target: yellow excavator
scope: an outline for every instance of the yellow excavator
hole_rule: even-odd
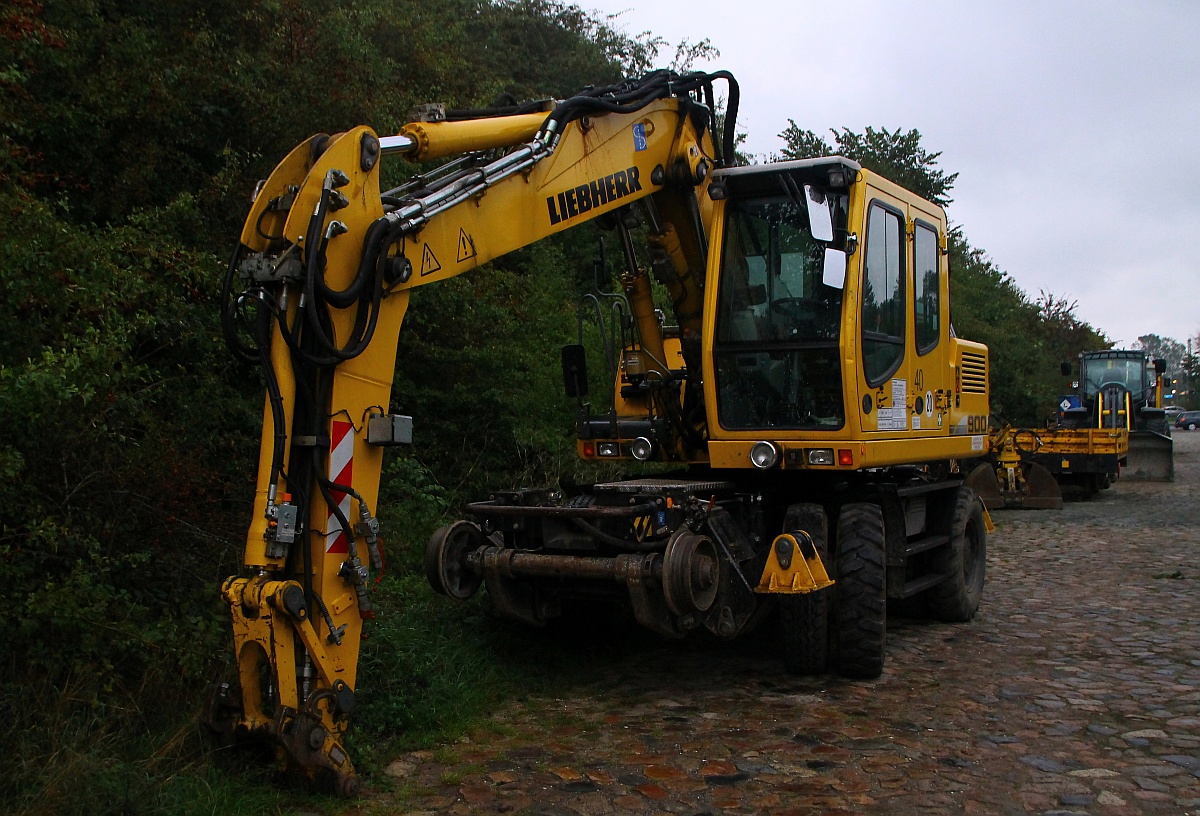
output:
[[[738,86],[729,73],[655,73],[567,98],[477,113],[427,106],[394,136],[362,127],[304,141],[260,184],[225,278],[223,319],[235,355],[262,368],[267,390],[254,517],[246,538],[243,570],[222,586],[232,620],[238,678],[217,689],[206,719],[221,735],[269,739],[283,765],[352,795],[358,783],[343,741],[359,683],[357,661],[364,622],[373,616],[368,573],[382,564],[376,507],[383,451],[413,442],[413,421],[388,408],[398,337],[410,293],[578,224],[593,221],[617,236],[625,261],[618,291],[586,298],[592,311],[615,317],[611,399],[591,403],[586,349],[575,343],[561,350],[565,391],[578,402],[577,451],[585,460],[658,464],[655,476],[500,493],[465,508],[471,518],[442,527],[429,542],[424,562],[433,589],[462,601],[484,586],[497,613],[536,625],[556,616],[570,598],[604,599],[631,607],[639,623],[669,638],[702,629],[726,639],[746,632],[778,608],[777,652],[790,672],[875,677],[884,669],[887,600],[920,597],[939,620],[969,621],[981,601],[988,522],[983,504],[963,483],[964,465],[985,454],[988,414],[988,349],[950,332],[946,217],[942,208],[839,156],[742,167],[733,165]],[[381,164],[388,158],[441,165],[394,189],[381,190]],[[714,138],[716,82],[725,82],[729,99],[721,139]]]

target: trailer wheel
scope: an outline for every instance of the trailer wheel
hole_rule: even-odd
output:
[[[436,592],[458,600],[466,600],[473,596],[482,583],[482,579],[471,571],[467,563],[468,553],[487,543],[475,524],[465,521],[458,521],[436,530],[427,545],[424,562],[427,580]]]
[[[791,674],[806,676],[822,674],[828,670],[829,647],[829,607],[832,588],[796,595],[781,595],[779,601],[781,634],[785,670]],[[827,531],[827,519],[823,506],[812,503],[798,503],[788,508],[783,528],[784,532],[805,531],[810,535],[818,555],[828,569],[833,569],[828,560]]]
[[[844,676],[863,679],[877,678],[883,671],[886,639],[886,575],[885,528],[881,507],[868,503],[850,503],[843,506],[838,518],[834,624],[838,672]]]
[[[986,533],[981,502],[973,490],[964,486],[959,488],[952,518],[949,543],[940,550],[934,561],[933,569],[947,576],[946,580],[930,589],[928,593],[930,608],[935,617],[950,622],[970,621],[980,604],[986,573]]]

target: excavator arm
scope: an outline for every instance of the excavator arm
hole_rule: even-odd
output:
[[[388,411],[398,337],[412,288],[462,274],[500,256],[643,199],[646,203],[655,273],[670,293],[683,334],[700,335],[706,246],[702,198],[694,191],[731,150],[737,88],[729,74],[677,74],[661,71],[615,86],[596,88],[556,104],[525,106],[503,116],[450,115],[435,109],[394,136],[381,137],[368,127],[312,138],[295,148],[258,187],[223,286],[223,324],[234,355],[261,368],[267,389],[253,518],[245,542],[244,569],[222,586],[233,620],[237,681],[218,688],[207,718],[216,731],[233,737],[258,736],[274,742],[281,764],[310,778],[327,777],[342,794],[353,794],[358,783],[343,741],[357,686],[356,668],[363,621],[372,617],[369,575],[383,565],[375,509],[384,448],[411,442],[411,419]],[[632,269],[623,281],[650,370],[669,375],[646,272]],[[442,166],[391,191],[381,191],[380,169],[390,155],[414,162],[448,159]],[[714,79],[730,85],[729,132],[719,155],[710,136]]]

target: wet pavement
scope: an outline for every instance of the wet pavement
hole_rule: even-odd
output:
[[[787,677],[767,635],[756,650],[709,649],[669,644],[617,665],[560,699],[527,699],[460,743],[399,756],[386,770],[397,781],[393,792],[378,792],[359,805],[368,813],[707,814],[1200,814],[1200,499],[1200,432],[1176,434],[1176,482],[1169,484],[1120,482],[1088,503],[1069,503],[1060,511],[1003,511],[992,514],[998,529],[989,537],[988,579],[980,612],[970,624],[949,625],[902,618],[889,621],[888,663],[882,678],[873,682]]]

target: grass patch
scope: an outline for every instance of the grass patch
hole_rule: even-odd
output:
[[[82,693],[87,685],[68,682],[64,687],[55,687],[44,680],[29,679],[19,686],[29,697],[9,693],[0,699],[0,713],[6,725],[3,735],[9,758],[0,777],[0,793],[7,813],[17,816],[92,816],[115,813],[124,816],[194,816],[286,813],[296,794],[273,787],[266,766],[230,767],[214,758],[189,711],[163,695],[148,694],[144,700],[113,692],[99,698]]]
[[[480,743],[489,734],[511,737],[531,728],[580,728],[585,719],[554,704],[553,697],[607,685],[613,666],[628,665],[663,644],[660,639],[628,620],[597,613],[572,616],[539,629],[499,620],[491,612],[485,595],[463,605],[434,594],[420,574],[386,578],[374,594],[379,616],[367,629],[358,672],[358,701],[347,743],[359,772],[393,804],[420,793],[411,783],[394,780],[382,771],[400,754],[417,749],[434,749],[434,760],[449,767],[462,761],[465,735]],[[83,684],[61,686],[29,678],[0,693],[0,733],[11,753],[0,783],[5,809],[16,816],[106,816],[180,816],[343,812],[347,802],[305,792],[275,776],[269,751],[214,751],[195,721],[208,690],[163,683],[132,692]],[[710,648],[716,661],[730,645],[703,640],[699,644],[680,643],[677,648]],[[479,768],[451,771],[442,784],[456,784]]]

